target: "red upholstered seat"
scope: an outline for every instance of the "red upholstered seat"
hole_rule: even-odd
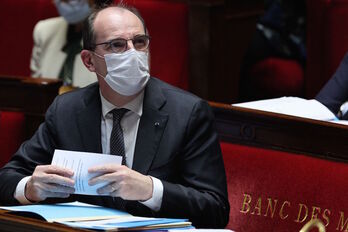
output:
[[[346,198],[348,190],[347,180],[348,172],[348,164],[325,160],[302,155],[289,153],[222,142],[221,144],[227,176],[229,196],[231,208],[228,227],[236,231],[276,231],[289,232],[299,231],[305,223],[313,217],[319,217],[327,227],[327,231],[344,231],[348,230],[348,202]]]
[[[334,73],[348,49],[348,32],[347,28],[348,18],[348,1],[344,0],[306,0],[307,4],[307,40],[306,44],[307,48],[307,55],[305,73],[304,75],[294,69],[294,65],[290,63],[280,62],[283,64],[276,64],[274,60],[272,62],[266,61],[252,68],[253,78],[252,85],[255,85],[256,92],[254,98],[265,98],[262,94],[268,94],[267,98],[287,95],[289,91],[293,94],[298,96],[297,92],[302,91],[300,95],[310,99],[315,97],[321,89]],[[288,80],[292,81],[293,79],[298,80],[302,78],[301,83],[297,82],[298,88],[296,91],[294,83],[289,83]],[[275,84],[269,84],[270,79],[278,83],[276,89],[274,89]],[[288,91],[282,92],[282,90],[290,87]],[[270,74],[273,70],[276,73]]]
[[[167,0],[130,0],[126,1],[123,1],[135,6],[139,10],[147,25],[151,38],[150,48],[151,56],[151,73],[152,75],[173,85],[184,89],[188,89],[188,8],[186,3]]]
[[[0,112],[0,168],[8,161],[11,156],[18,148],[20,144],[24,138],[24,115],[20,113],[14,112]]]
[[[0,10],[0,27],[2,31],[2,35],[0,37],[0,50],[2,51],[0,55],[0,75],[25,76],[30,76],[30,70],[29,66],[33,42],[32,32],[35,25],[39,20],[51,17],[57,16],[58,14],[54,6],[52,1],[42,0],[21,0],[20,2],[11,0],[2,0]],[[0,121],[0,166],[7,162],[10,157],[17,149],[24,138],[24,115],[20,112],[0,112],[1,116]]]
[[[250,88],[255,88],[254,96],[258,99],[262,99],[278,97],[285,96],[300,96],[303,94],[304,76],[304,72],[302,67],[297,61],[293,60],[278,58],[268,58],[255,64],[250,71],[250,75],[252,79]]]
[[[146,22],[151,36],[151,74],[173,85],[186,89],[188,88],[188,8],[186,3],[164,0],[129,0],[123,1],[135,6],[140,11]],[[19,5],[18,1],[8,0],[3,0],[0,10],[0,27],[3,32],[0,38],[0,50],[2,51],[0,57],[1,64],[0,69],[0,74],[28,76],[30,73],[29,65],[33,42],[32,31],[37,21],[58,15],[52,1],[42,0],[22,0]]]
[[[0,27],[2,31],[2,35],[0,37],[0,52],[1,50],[0,59],[1,63],[0,68],[0,75],[9,75],[30,76],[30,66],[29,68],[31,54],[33,43],[33,29],[35,25],[39,20],[51,17],[57,16],[58,14],[53,4],[53,1],[41,0],[23,0],[19,1],[7,0],[2,0],[0,10]]]

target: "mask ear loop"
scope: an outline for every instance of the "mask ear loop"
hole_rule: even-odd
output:
[[[98,58],[103,59],[105,60],[104,56],[102,56],[97,53],[93,51],[91,52],[98,57]],[[96,71],[95,70],[96,75],[97,75],[103,78],[104,79],[107,77],[102,75],[98,72]]]
[[[100,55],[97,53],[93,51],[90,51],[98,57],[102,59],[104,59],[104,56]]]

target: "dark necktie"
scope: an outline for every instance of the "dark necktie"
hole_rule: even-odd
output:
[[[128,110],[123,108],[119,109],[115,109],[111,111],[113,115],[113,126],[110,138],[110,154],[122,156],[122,165],[125,165],[126,163],[125,150],[123,132],[120,123],[121,120],[124,115]],[[120,210],[121,210],[125,211],[125,207],[126,201],[119,197],[114,197],[113,199],[115,207]]]
[[[115,109],[111,111],[113,115],[113,126],[110,138],[110,154],[122,156],[122,164],[124,165],[126,164],[125,149],[124,142],[123,131],[120,124],[121,120],[124,115],[128,110],[123,108],[119,109]]]
[[[81,30],[77,30],[75,25],[70,25],[68,26],[67,37],[67,41],[62,50],[67,55],[64,63],[59,74],[59,78],[63,81],[64,85],[72,85],[73,79],[73,75],[74,63],[76,56],[76,55],[80,53],[82,49],[81,42],[82,36],[82,32]],[[84,78],[82,77],[77,77],[80,78]]]
[[[66,46],[63,50],[67,55],[64,63],[62,67],[61,71],[59,75],[59,78],[62,79],[64,84],[67,85],[72,85],[73,77],[72,78],[73,74],[74,63],[76,55],[80,53],[82,48],[80,44],[80,41],[73,41],[75,42],[71,42],[68,46]]]

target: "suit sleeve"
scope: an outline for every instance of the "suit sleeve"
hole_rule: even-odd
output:
[[[18,183],[23,178],[32,174],[37,165],[50,164],[52,159],[52,155],[54,151],[55,144],[54,139],[56,131],[54,126],[56,102],[56,99],[48,110],[46,114],[45,122],[41,124],[39,128],[30,140],[24,142],[6,165],[0,169],[0,192],[0,203],[3,205],[18,205],[19,203],[14,197],[14,193]]]
[[[158,213],[161,217],[176,217],[189,218],[193,224],[197,227],[223,228],[227,224],[229,215],[229,207],[225,171],[217,135],[213,127],[213,115],[209,106],[206,102],[200,101],[195,106],[192,111],[185,136],[185,141],[181,156],[181,163],[179,168],[180,178],[180,184],[163,181],[164,190],[161,209]]]
[[[348,100],[348,54],[347,52],[344,58],[333,76],[320,91],[316,97],[316,99],[327,107],[335,114],[337,114],[341,106],[344,102]]]
[[[40,20],[35,26],[33,32],[33,43],[34,41],[32,52],[30,63],[31,76],[34,77],[41,77],[40,67],[42,60],[41,62],[42,56],[42,44],[41,33]]]

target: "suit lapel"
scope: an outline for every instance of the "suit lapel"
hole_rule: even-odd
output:
[[[165,113],[160,111],[160,109],[165,103],[165,99],[161,90],[151,78],[145,90],[144,102],[143,107],[143,113],[141,117],[138,131],[135,149],[132,169],[133,169],[141,173],[146,174],[148,171],[156,154],[169,116]]]
[[[82,140],[83,145],[84,147],[84,151],[89,152],[95,152],[102,153],[101,140],[101,105],[99,91],[99,85],[95,84],[90,90],[90,91],[83,100],[84,100],[85,104],[85,108],[84,108],[79,112],[77,120],[78,126]]]

